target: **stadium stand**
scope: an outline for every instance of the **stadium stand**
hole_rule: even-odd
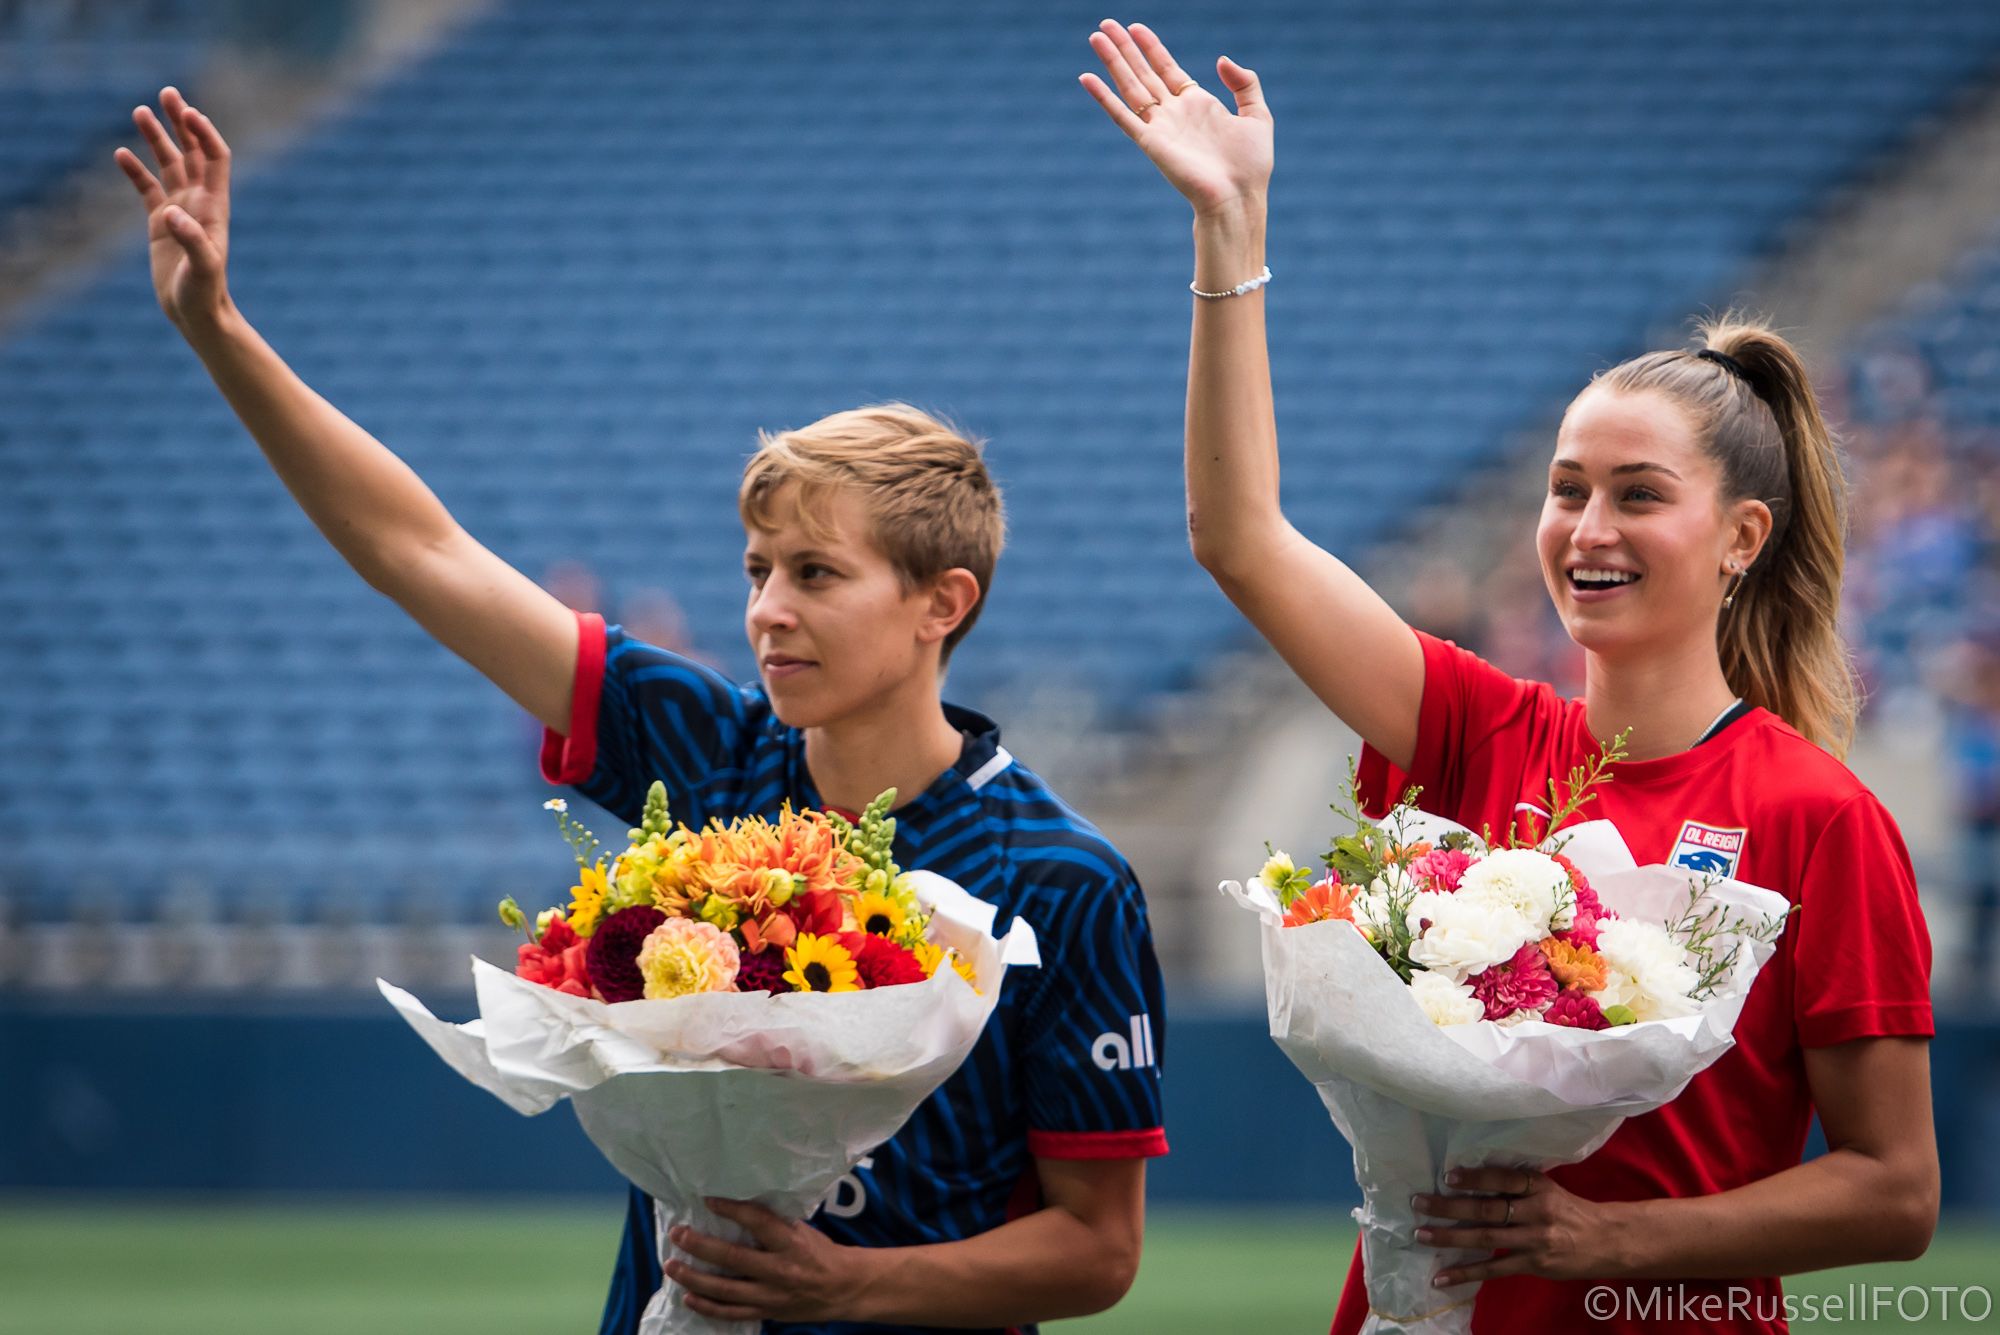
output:
[[[208,45],[208,32],[191,0],[153,0],[147,5],[0,4],[0,116],[12,131],[0,145],[0,217],[43,204],[68,180],[95,166],[128,131],[130,106],[156,92],[161,81],[190,83]]]
[[[307,379],[406,456],[475,534],[530,574],[587,558],[610,605],[664,584],[686,610],[700,649],[743,673],[734,475],[757,430],[892,396],[948,411],[988,437],[1014,520],[990,611],[954,667],[953,694],[979,704],[1027,680],[1081,682],[1128,721],[1238,637],[1237,619],[1185,553],[1178,450],[1187,248],[1179,207],[1071,84],[1095,12],[1022,0],[959,11],[937,28],[890,1],[707,7],[507,3],[239,181],[232,263],[238,300]],[[1265,75],[1286,142],[1275,199],[1273,316],[1289,507],[1311,536],[1357,555],[1497,460],[1498,445],[1666,316],[1718,300],[1743,265],[1989,73],[2000,54],[2000,7],[1974,0],[1918,6],[1556,3],[1475,11],[1450,3],[1323,7],[1245,0],[1223,20],[1192,2],[1158,4],[1148,18],[1183,51],[1229,50]],[[294,886],[289,915],[318,915],[338,884],[463,918],[566,861],[535,808],[534,731],[516,709],[354,579],[296,511],[155,309],[136,244],[102,280],[46,306],[0,349],[0,823],[0,872],[35,914],[65,914],[82,901],[151,913],[177,879],[212,883],[231,904]],[[1991,289],[1931,328],[1965,327],[1964,364],[1989,353],[2000,306]],[[1941,375],[1947,401],[1994,405],[1990,377]]]

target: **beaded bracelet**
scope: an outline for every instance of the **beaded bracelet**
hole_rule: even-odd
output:
[[[1268,266],[1264,266],[1258,276],[1237,285],[1231,289],[1215,292],[1201,291],[1194,282],[1190,282],[1189,289],[1196,297],[1206,300],[1218,300],[1244,296],[1264,286],[1271,281],[1273,275]]]

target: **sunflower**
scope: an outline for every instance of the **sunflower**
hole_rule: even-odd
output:
[[[595,866],[580,868],[578,885],[572,888],[572,901],[567,917],[570,926],[577,936],[587,938],[594,932],[603,909],[608,888],[607,873],[601,859]]]
[[[855,898],[852,910],[858,929],[872,936],[896,937],[900,935],[908,919],[905,908],[887,893],[869,890]]]
[[[788,967],[783,977],[797,992],[841,992],[863,990],[853,956],[831,937],[806,933],[799,936],[794,944],[784,952]]]
[[[908,947],[917,960],[927,977],[932,976],[947,962],[970,985],[977,991],[973,964],[956,951],[946,948],[928,940],[919,940]]]

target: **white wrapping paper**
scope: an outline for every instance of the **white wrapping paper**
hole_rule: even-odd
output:
[[[1485,1022],[1439,1027],[1425,1015],[1402,980],[1352,925],[1338,919],[1285,929],[1274,895],[1256,878],[1220,887],[1260,918],[1271,1036],[1317,1090],[1352,1151],[1364,1203],[1357,1211],[1371,1314],[1365,1332],[1469,1332],[1476,1284],[1438,1290],[1431,1283],[1438,1270],[1489,1254],[1441,1250],[1415,1242],[1414,1193],[1447,1194],[1443,1175],[1452,1168],[1496,1164],[1541,1169],[1582,1160],[1602,1145],[1625,1118],[1665,1105],[1726,1050],[1751,985],[1776,944],[1744,938],[1732,969],[1698,1014],[1592,1032],[1532,1021],[1507,1027]],[[1565,830],[1563,852],[1582,870],[1604,906],[1623,917],[1664,923],[1678,916],[1701,875],[1663,866],[1639,868],[1611,822],[1595,821]],[[1723,879],[1709,888],[1710,898],[1754,920],[1788,913],[1788,902],[1772,891]],[[1462,827],[1421,814],[1403,822],[1399,838],[1432,839]]]
[[[1003,939],[992,936],[996,910],[940,876],[915,871],[916,892],[933,914],[930,936],[973,962],[977,990],[946,966],[924,983],[837,994],[720,993],[610,1004],[558,992],[473,959],[479,1018],[461,1025],[441,1021],[410,993],[378,979],[383,994],[449,1066],[523,1115],[536,1115],[568,1097],[589,1139],[624,1176],[654,1198],[661,1259],[692,1260],[668,1242],[668,1229],[680,1223],[732,1241],[749,1242],[748,1234],[704,1208],[703,1197],[753,1200],[790,1219],[805,1219],[869,1150],[888,1140],[967,1057],[995,1007],[1007,967],[1040,963],[1033,929],[1018,918]],[[679,1286],[667,1282],[642,1315],[640,1335],[755,1335],[759,1323],[715,1321],[685,1308]]]

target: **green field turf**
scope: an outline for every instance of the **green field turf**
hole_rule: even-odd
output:
[[[23,1335],[588,1335],[594,1331],[623,1212],[622,1201],[560,1208],[542,1204],[99,1205],[0,1198],[0,1334]],[[1067,1335],[1213,1335],[1217,1332],[1323,1332],[1352,1243],[1351,1226],[1340,1216],[1285,1211],[1154,1211],[1141,1278],[1123,1305],[1104,1316],[1050,1327]],[[1927,1257],[1914,1264],[1806,1276],[1789,1285],[1795,1293],[1830,1292],[1852,1283],[2000,1285],[2000,1228],[1959,1225],[1943,1231]],[[1819,1322],[1796,1330],[2000,1332],[2000,1312],[1981,1324]]]

